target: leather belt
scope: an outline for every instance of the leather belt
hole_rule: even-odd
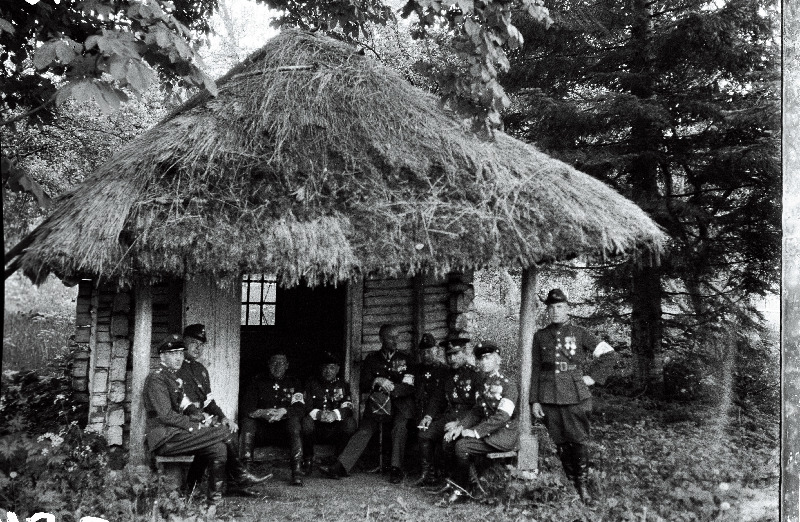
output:
[[[558,361],[554,362],[542,362],[540,366],[540,371],[567,371],[576,370],[578,366],[575,364],[569,364],[564,361]]]

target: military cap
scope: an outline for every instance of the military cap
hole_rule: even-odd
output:
[[[489,353],[500,353],[500,348],[494,343],[490,341],[480,341],[474,348],[473,352],[476,358],[480,358],[485,355]]]
[[[184,329],[183,333],[184,337],[190,337],[194,339],[198,340],[203,343],[207,343],[207,339],[205,327],[203,324],[191,324]]]
[[[320,366],[321,365],[333,364],[340,365],[340,358],[331,352],[325,351],[322,355],[320,362]],[[272,354],[275,355],[277,354]]]
[[[437,346],[435,338],[432,334],[428,333],[424,333],[420,341],[419,345],[419,349],[423,350],[433,348]]]
[[[459,352],[463,350],[469,342],[471,340],[468,338],[455,338],[449,340],[443,341],[439,344],[445,348],[446,348],[446,354],[451,355]]]
[[[549,305],[562,302],[569,302],[565,294],[560,288],[555,288],[550,290],[546,298],[543,302],[544,304]]]
[[[185,345],[182,336],[178,334],[169,335],[159,344],[158,349],[159,354],[172,351],[185,350]]]

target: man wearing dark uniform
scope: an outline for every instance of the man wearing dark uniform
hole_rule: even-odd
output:
[[[392,448],[390,482],[396,484],[402,481],[403,475],[401,464],[403,460],[408,429],[407,422],[414,417],[414,376],[411,372],[405,355],[397,351],[398,329],[392,325],[384,324],[379,331],[382,347],[379,351],[368,354],[363,361],[360,376],[360,391],[366,393],[377,390],[390,396],[392,427]],[[331,478],[346,477],[362,454],[372,436],[379,428],[381,420],[371,413],[367,407],[357,432],[353,435],[334,466],[321,466],[319,471]]]
[[[237,457],[230,430],[220,425],[213,425],[208,417],[192,404],[184,392],[182,380],[175,374],[184,361],[184,344],[181,335],[174,334],[167,337],[158,347],[161,363],[160,367],[149,374],[144,384],[143,399],[146,416],[146,439],[149,451],[159,456],[192,455],[207,462],[209,467],[208,492],[207,497],[210,505],[219,503],[224,486],[227,472],[241,489],[260,483],[270,477],[257,477],[247,472]],[[253,493],[248,490],[239,489],[239,493]]]
[[[303,471],[307,476],[312,470],[315,441],[334,444],[336,456],[341,452],[357,428],[349,384],[339,377],[339,359],[332,354],[325,352],[320,369],[320,376],[310,378],[305,388],[305,399],[306,413],[302,420],[303,459]]]
[[[305,408],[305,399],[303,391],[297,379],[285,375],[289,365],[285,353],[274,353],[269,360],[269,373],[257,375],[248,388],[243,399],[241,420],[244,445],[244,458],[247,463],[252,459],[254,447],[257,441],[274,440],[284,441],[287,437],[289,442],[291,469],[290,485],[303,486],[300,470],[303,456],[301,436],[301,422]]]
[[[444,382],[447,376],[447,369],[441,362],[441,346],[437,345],[434,337],[426,332],[422,337],[418,348],[421,361],[415,371],[415,383],[416,391],[415,396],[419,421],[417,425],[420,450],[421,475],[414,485],[423,486],[431,485],[435,481],[434,464],[434,446],[435,440],[430,437],[430,426],[433,419],[440,416],[446,403],[444,395]]]
[[[467,350],[468,338],[457,338],[440,343],[445,349],[449,370],[444,381],[442,399],[445,403],[436,409],[442,412],[429,423],[428,429],[419,433],[420,443],[422,451],[431,454],[435,451],[436,445],[443,444],[446,469],[451,469],[454,455],[454,441],[442,443],[446,425],[465,417],[475,405],[476,392],[481,389],[481,376],[472,364]],[[430,478],[425,485],[433,485],[436,481]]]
[[[518,423],[516,406],[518,401],[518,387],[500,372],[500,350],[496,344],[485,341],[474,346],[474,354],[482,375],[482,383],[476,395],[476,402],[473,408],[463,417],[446,425],[445,441],[455,440],[456,469],[452,480],[448,481],[453,487],[447,503],[457,502],[467,498],[470,494],[467,489],[471,484],[474,492],[481,489],[476,477],[471,471],[472,457],[499,451],[510,451],[516,449],[518,444]]]
[[[205,367],[199,360],[202,356],[203,346],[207,341],[206,331],[203,324],[192,324],[185,328],[183,334],[183,340],[186,347],[184,361],[181,367],[177,372],[177,377],[182,380],[184,391],[195,407],[212,417],[211,422],[215,424],[223,424],[234,434],[238,429],[238,425],[233,421],[227,418],[212,396],[209,373]],[[191,491],[201,479],[207,464],[202,458],[196,457],[190,466],[187,475],[187,485]]]
[[[199,360],[202,356],[204,345],[207,341],[205,326],[201,324],[191,324],[184,329],[183,338],[186,349],[184,362],[176,375],[182,379],[187,397],[198,408],[215,417],[215,421],[223,424],[228,427],[231,432],[236,432],[239,426],[232,420],[227,418],[212,396],[209,373],[205,367]]]
[[[591,410],[591,395],[588,388],[595,381],[589,376],[583,374],[582,366],[587,353],[597,357],[613,351],[612,347],[583,328],[569,322],[569,306],[564,291],[552,288],[545,301],[550,324],[534,334],[532,352],[532,370],[529,402],[534,416],[543,420],[549,434],[555,445],[567,477],[574,483],[576,490],[583,502],[592,502],[588,487],[588,453],[586,445],[590,430],[588,414]]]

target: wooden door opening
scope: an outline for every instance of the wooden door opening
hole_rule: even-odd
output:
[[[268,370],[268,358],[277,351],[286,352],[290,366],[287,374],[296,376],[303,382],[315,372],[324,352],[332,352],[342,363],[340,375],[345,374],[346,287],[321,286],[310,288],[304,283],[291,288],[280,288],[267,278],[250,276],[243,279],[242,288],[241,369],[241,389],[245,390],[254,376]]]

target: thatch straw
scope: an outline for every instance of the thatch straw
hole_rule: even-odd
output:
[[[344,280],[358,274],[409,275],[421,270],[445,271],[491,265],[524,266],[586,254],[617,254],[643,247],[657,253],[665,236],[639,208],[602,183],[500,132],[493,140],[484,140],[471,133],[456,116],[441,109],[437,100],[349,46],[326,37],[295,31],[284,31],[219,81],[219,97],[200,94],[117,154],[68,197],[37,231],[19,263],[31,278],[52,271],[62,277],[88,275],[116,278],[182,276],[204,273],[221,277],[247,272],[277,274],[285,286],[305,278],[311,283]]]

